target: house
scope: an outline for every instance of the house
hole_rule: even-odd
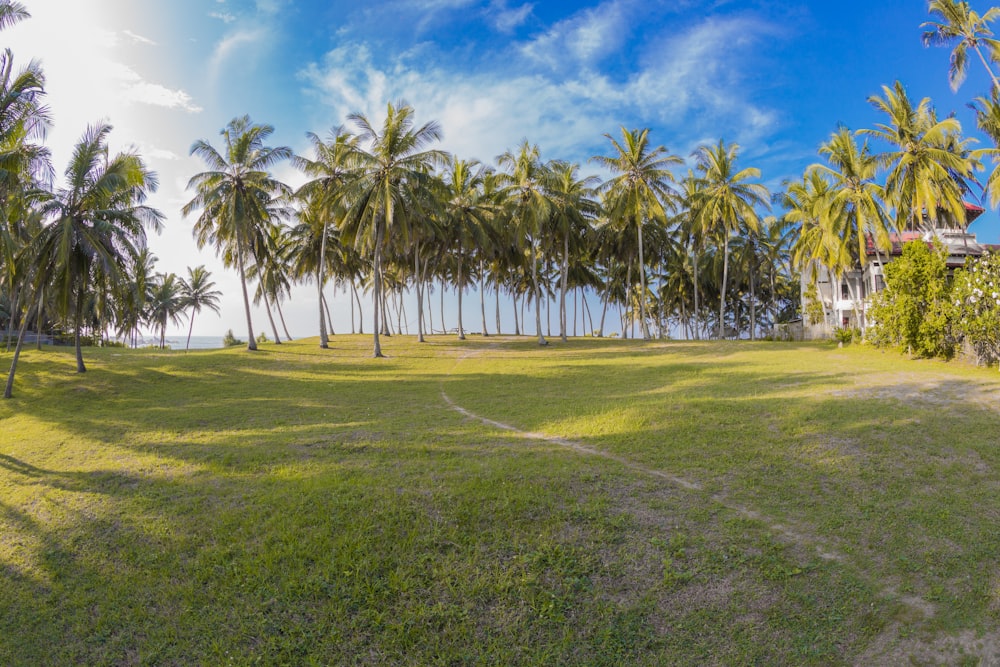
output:
[[[835,327],[865,327],[865,309],[869,296],[885,288],[883,267],[902,254],[903,246],[910,241],[922,240],[931,245],[936,238],[948,251],[947,264],[950,270],[964,266],[967,257],[978,257],[996,248],[977,242],[976,235],[964,228],[944,226],[944,220],[939,220],[940,226],[921,231],[907,231],[890,234],[891,248],[887,251],[879,251],[870,235],[866,239],[865,260],[864,267],[859,263],[838,278],[821,265],[816,265],[815,293],[812,292],[811,269],[803,272],[801,282],[803,313],[803,336],[805,340],[831,338]],[[808,306],[811,301],[821,302],[823,309],[823,321],[813,325]],[[967,225],[984,213],[983,208],[966,203]]]

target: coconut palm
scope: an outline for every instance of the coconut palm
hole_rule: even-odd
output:
[[[993,38],[993,33],[988,27],[1000,14],[1000,8],[994,7],[981,16],[976,12],[971,10],[968,2],[952,0],[930,0],[928,8],[929,13],[941,20],[923,23],[920,28],[927,28],[922,37],[924,45],[945,46],[955,45],[950,58],[949,81],[953,90],[957,90],[967,77],[968,52],[970,48],[975,52],[992,80],[993,90],[1000,91],[1000,84],[983,50],[989,54],[991,60],[996,60],[1000,52],[1000,41]]]
[[[448,242],[449,252],[456,261],[456,276],[455,281],[457,293],[458,338],[464,341],[465,335],[462,317],[462,295],[468,279],[465,259],[472,250],[489,245],[490,227],[489,222],[494,208],[491,200],[485,196],[483,188],[486,168],[476,160],[466,161],[451,156],[448,162],[441,195],[445,227],[443,231]]]
[[[700,173],[703,186],[696,199],[702,228],[708,236],[713,236],[721,239],[723,248],[723,265],[718,326],[720,339],[725,333],[726,292],[728,273],[728,253],[730,236],[743,223],[748,229],[755,230],[759,227],[759,218],[755,207],[769,208],[769,194],[766,187],[749,179],[760,179],[760,170],[753,167],[737,170],[736,163],[740,148],[736,143],[726,145],[721,139],[715,146],[700,146],[694,153],[697,169]]]
[[[146,226],[158,231],[163,217],[159,211],[143,204],[146,198],[158,185],[156,177],[136,153],[109,154],[107,138],[112,129],[110,125],[102,123],[88,128],[74,150],[65,174],[66,185],[55,192],[52,198],[42,206],[42,211],[54,221],[41,231],[35,242],[33,256],[38,267],[36,288],[41,288],[43,279],[56,299],[57,313],[72,322],[76,352],[77,372],[86,372],[82,356],[80,335],[88,299],[93,295],[106,296],[108,292],[126,284],[129,269],[146,243]]]
[[[293,157],[292,163],[312,179],[300,188],[296,194],[299,199],[306,201],[306,209],[299,219],[310,226],[297,230],[300,243],[306,231],[315,227],[319,241],[318,257],[325,260],[315,262],[319,312],[320,348],[328,349],[327,325],[325,315],[323,291],[326,282],[327,248],[331,231],[330,222],[336,224],[342,221],[346,208],[342,197],[344,185],[352,175],[350,161],[357,144],[357,138],[340,127],[331,130],[328,141],[324,141],[314,133],[306,133],[315,157],[311,159],[298,156]]]
[[[828,179],[832,190],[825,204],[833,209],[826,214],[836,217],[843,216],[841,227],[845,235],[844,243],[854,245],[855,255],[863,268],[867,262],[867,238],[871,239],[876,248],[888,250],[891,245],[889,234],[893,225],[884,203],[885,191],[875,180],[879,170],[877,157],[871,154],[866,143],[859,147],[853,134],[846,128],[840,128],[818,151],[828,159],[828,165],[814,164],[808,168],[818,172]]]
[[[274,178],[266,171],[276,163],[293,156],[289,147],[268,147],[265,143],[274,131],[272,126],[253,123],[247,115],[233,119],[221,132],[224,145],[222,154],[203,139],[196,141],[189,152],[202,158],[210,170],[194,175],[187,186],[197,193],[181,210],[185,216],[201,209],[193,231],[199,248],[211,243],[228,267],[236,265],[239,272],[248,330],[248,350],[257,350],[253,329],[247,285],[247,264],[251,261],[268,261],[260,255],[266,245],[270,227],[275,219],[287,212],[280,199],[291,194],[289,187]]]
[[[150,285],[148,297],[148,321],[160,330],[160,348],[165,349],[165,332],[168,322],[179,324],[183,318],[183,314],[186,304],[184,282],[174,273],[164,274],[160,273],[155,275]]]
[[[214,288],[216,284],[210,279],[211,275],[203,264],[194,268],[188,267],[188,279],[182,282],[182,289],[184,300],[184,309],[190,312],[189,330],[186,341],[185,350],[189,350],[195,315],[201,312],[202,308],[207,308],[219,315],[220,311],[219,299],[223,294]]]
[[[575,240],[574,246],[579,247],[586,231],[590,226],[590,221],[596,218],[599,207],[593,198],[594,188],[600,180],[595,176],[579,177],[579,165],[558,161],[550,163],[551,180],[549,190],[553,204],[551,220],[554,238],[561,238],[560,319],[560,337],[563,342],[567,342],[567,323],[566,298],[569,285],[571,242]]]
[[[21,21],[31,17],[26,8],[22,3],[11,0],[0,0],[0,30],[5,29]]]
[[[387,115],[380,131],[376,130],[368,118],[357,112],[348,117],[357,126],[359,141],[369,143],[369,150],[356,146],[350,154],[356,169],[355,175],[344,186],[344,195],[349,207],[341,230],[343,239],[371,257],[373,275],[374,329],[374,357],[382,357],[379,322],[382,310],[384,259],[389,244],[410,245],[411,227],[426,222],[430,217],[428,211],[433,207],[431,170],[435,165],[443,163],[447,156],[446,152],[426,147],[441,138],[441,128],[435,121],[414,128],[412,107],[401,103],[387,105]]]
[[[920,228],[925,218],[935,225],[941,212],[962,226],[966,223],[963,195],[968,188],[966,183],[978,163],[966,148],[968,142],[960,140],[961,126],[956,118],[937,119],[929,98],[923,98],[915,108],[898,80],[893,87],[883,86],[883,97],[873,96],[868,99],[875,108],[888,116],[888,122],[877,124],[874,129],[859,130],[861,134],[873,136],[889,144],[894,149],[878,155],[880,166],[888,168],[885,188],[887,196],[905,222],[900,227]]]
[[[620,143],[608,134],[604,135],[611,141],[615,154],[608,156],[596,156],[591,159],[609,170],[616,175],[601,186],[601,190],[608,193],[606,200],[607,213],[612,224],[618,228],[635,227],[637,234],[641,294],[646,295],[646,274],[642,227],[648,220],[666,226],[667,220],[666,209],[675,207],[676,195],[670,186],[674,178],[669,168],[682,163],[681,157],[670,154],[662,145],[651,150],[648,138],[649,129],[627,131],[623,126],[620,131],[624,142]],[[641,326],[644,339],[650,339],[645,309],[646,298],[641,298],[640,303]]]
[[[540,238],[553,206],[547,187],[550,175],[541,161],[539,147],[523,141],[517,152],[507,151],[497,158],[498,164],[509,172],[498,174],[498,180],[501,185],[500,196],[505,203],[512,225],[517,231],[517,242],[520,247],[526,242],[528,246],[528,261],[530,265],[532,287],[534,295],[537,337],[539,345],[547,345],[541,326],[541,291],[538,273]]]

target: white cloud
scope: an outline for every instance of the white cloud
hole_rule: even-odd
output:
[[[148,38],[128,30],[124,30],[123,33],[126,36],[134,43],[138,44],[142,44],[154,46],[158,43]]]
[[[236,20],[236,16],[230,13],[226,12],[210,12],[208,15],[209,17],[217,19],[227,24],[234,22]]]
[[[568,64],[567,55],[577,64],[593,65],[602,58],[618,50],[629,36],[628,6],[621,0],[612,0],[591,9],[587,9],[553,26],[549,31],[533,40],[522,45],[521,51],[530,58],[555,70],[561,70]]]
[[[494,2],[491,6],[491,19],[494,26],[497,30],[503,33],[511,33],[517,28],[524,24],[532,13],[535,4],[527,3],[515,8],[508,8],[505,2]]]

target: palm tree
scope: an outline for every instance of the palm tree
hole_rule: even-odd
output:
[[[296,195],[301,200],[306,200],[306,210],[299,216],[306,215],[309,225],[318,225],[319,255],[324,260],[315,262],[319,307],[320,348],[328,349],[327,325],[325,315],[323,291],[326,279],[325,273],[330,222],[338,223],[342,221],[346,208],[342,197],[344,185],[352,174],[350,160],[356,148],[357,139],[339,127],[331,130],[329,140],[325,142],[312,132],[306,134],[316,156],[312,160],[298,156],[292,157],[293,164],[313,179],[300,188]],[[300,235],[307,230],[299,229]]]
[[[434,165],[443,163],[448,155],[442,151],[425,147],[441,138],[441,130],[437,122],[430,122],[414,129],[412,106],[400,103],[387,105],[387,116],[379,132],[363,114],[353,113],[348,117],[359,129],[359,140],[369,142],[370,151],[356,146],[351,152],[352,164],[356,164],[356,174],[344,186],[345,198],[349,205],[342,229],[343,240],[370,254],[374,281],[372,293],[374,305],[374,357],[382,357],[379,335],[383,292],[383,258],[391,241],[407,246],[411,237],[411,227],[426,221],[433,202],[429,195],[433,178],[431,171]]]
[[[993,90],[1000,92],[1000,84],[987,59],[983,52],[984,47],[989,52],[990,60],[995,60],[1000,52],[1000,41],[993,39],[993,32],[986,26],[1000,16],[1000,8],[994,7],[981,16],[970,8],[968,2],[952,0],[930,0],[928,10],[930,14],[939,17],[941,21],[930,21],[922,24],[920,28],[927,28],[922,37],[925,46],[955,46],[951,54],[949,72],[949,81],[953,90],[957,90],[967,76],[968,48],[975,51],[991,79],[993,84]]]
[[[232,120],[221,132],[225,146],[223,155],[203,139],[196,141],[189,152],[202,158],[210,170],[194,175],[187,186],[196,191],[195,197],[182,208],[185,217],[198,209],[202,211],[194,227],[194,233],[199,249],[211,242],[227,267],[235,263],[239,271],[248,329],[248,350],[257,350],[252,325],[249,296],[246,283],[248,260],[267,261],[253,253],[263,248],[273,219],[285,213],[279,198],[290,196],[290,188],[268,174],[267,169],[282,160],[293,157],[289,147],[269,147],[264,144],[274,130],[273,126],[254,124],[247,115]]]
[[[160,348],[165,349],[165,332],[168,321],[178,325],[182,320],[185,307],[184,282],[174,273],[164,274],[155,274],[150,286],[148,300],[148,318],[150,323],[158,327],[160,331]]]
[[[547,345],[541,326],[541,293],[538,275],[540,237],[553,206],[546,184],[549,180],[549,174],[541,162],[539,148],[524,141],[517,152],[508,151],[497,157],[498,165],[511,171],[497,175],[502,188],[499,194],[508,208],[511,221],[518,233],[517,240],[520,246],[526,239],[529,246],[529,258],[535,306],[536,330],[539,345]]]
[[[30,15],[25,7],[22,3],[11,0],[0,0],[0,31],[30,17]]]
[[[619,228],[627,226],[635,227],[637,231],[641,294],[645,295],[647,291],[642,227],[649,220],[663,225],[667,224],[666,209],[675,207],[675,194],[669,186],[675,181],[669,167],[683,163],[680,157],[670,154],[662,145],[650,150],[648,138],[649,129],[627,131],[621,127],[623,143],[617,141],[608,134],[605,135],[611,142],[617,154],[610,156],[596,156],[591,159],[618,175],[601,185],[601,189],[608,193],[607,203],[608,215],[612,224]],[[645,309],[645,298],[640,298],[641,326],[644,340],[650,338]]]
[[[449,245],[449,253],[456,259],[456,286],[458,301],[458,339],[464,341],[465,335],[462,317],[462,295],[468,279],[465,264],[466,255],[475,248],[482,248],[488,245],[490,229],[489,221],[494,209],[491,201],[485,196],[483,188],[486,168],[477,161],[466,161],[451,156],[448,163],[442,194],[445,222],[445,232]]]
[[[38,267],[36,288],[41,289],[43,279],[56,297],[58,313],[73,322],[77,369],[81,373],[86,371],[82,356],[80,334],[88,298],[93,293],[106,296],[108,291],[127,284],[127,272],[146,243],[145,226],[159,230],[163,216],[159,211],[143,204],[148,193],[156,190],[158,180],[136,153],[121,153],[111,156],[106,145],[112,126],[102,123],[88,128],[75,148],[65,175],[66,182],[42,208],[45,214],[55,219],[38,236],[33,256]]]
[[[833,191],[827,203],[831,208],[827,215],[844,217],[842,228],[845,234],[844,242],[848,244],[854,243],[859,263],[864,267],[867,259],[866,239],[870,236],[875,247],[888,250],[891,245],[889,235],[892,224],[884,203],[885,191],[875,180],[878,173],[878,159],[870,153],[866,143],[859,148],[852,133],[846,128],[840,128],[818,151],[827,158],[829,165],[815,164],[809,167],[829,179]]]
[[[220,291],[214,289],[216,284],[210,280],[211,274],[201,265],[192,269],[188,267],[189,278],[181,283],[184,300],[184,308],[190,311],[190,317],[189,330],[186,341],[185,350],[189,349],[195,315],[201,312],[202,308],[206,308],[220,314],[219,298],[223,295]]]
[[[725,312],[728,263],[729,236],[742,224],[755,231],[759,226],[759,218],[755,206],[769,208],[769,194],[767,188],[761,184],[748,181],[760,177],[760,170],[753,167],[737,170],[736,163],[740,147],[734,143],[727,145],[721,140],[714,146],[701,146],[694,153],[697,168],[701,173],[703,187],[697,198],[702,227],[708,235],[721,237],[723,246],[723,270],[720,290],[719,329],[720,339],[725,335]]]
[[[571,241],[577,239],[575,246],[580,246],[580,242],[590,225],[590,221],[596,218],[598,211],[598,205],[592,197],[594,193],[593,188],[600,180],[595,176],[581,178],[578,174],[579,165],[563,162],[550,162],[549,169],[552,175],[549,190],[553,205],[551,221],[555,235],[562,238],[560,293],[560,337],[563,342],[567,341],[567,323],[566,300],[569,283]]]
[[[933,224],[937,222],[939,213],[943,213],[961,225],[965,224],[964,192],[968,189],[966,183],[978,163],[965,148],[967,142],[960,140],[961,126],[956,118],[937,119],[929,98],[923,98],[915,109],[901,83],[897,81],[892,89],[883,85],[884,98],[872,95],[868,100],[876,109],[886,114],[889,122],[858,132],[879,138],[896,149],[878,155],[879,165],[889,169],[886,179],[886,194],[901,216],[905,216],[907,227],[921,228],[924,215]]]

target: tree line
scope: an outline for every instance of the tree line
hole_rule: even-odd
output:
[[[181,212],[195,218],[194,235],[199,247],[211,246],[240,279],[250,349],[256,349],[250,303],[263,304],[277,343],[281,340],[274,318],[296,283],[315,284],[320,346],[326,348],[333,329],[324,287],[341,288],[361,314],[361,293],[370,294],[374,356],[382,356],[381,336],[402,332],[407,294],[414,304],[418,340],[433,330],[432,291],[451,287],[458,301],[456,335],[465,338],[462,299],[470,287],[478,291],[482,335],[491,334],[485,295],[493,292],[494,333],[501,333],[501,300],[512,308],[515,334],[528,334],[525,307],[534,312],[533,336],[546,345],[541,309],[556,306],[560,339],[570,336],[568,302],[586,293],[600,297],[599,314],[582,299],[586,333],[604,335],[608,310],[618,313],[623,335],[636,323],[643,336],[758,337],[799,312],[799,272],[821,264],[838,276],[867,261],[866,238],[887,252],[891,232],[939,222],[965,226],[964,200],[973,194],[986,159],[997,159],[997,148],[975,148],[954,117],[939,118],[929,98],[914,104],[899,81],[870,100],[885,122],[859,132],[840,127],[818,150],[823,159],[775,194],[762,185],[760,169],[742,164],[739,145],[722,141],[701,146],[686,160],[651,141],[649,129],[620,129],[588,164],[608,175],[605,181],[585,174],[583,164],[543,159],[538,146],[526,141],[496,157],[492,164],[458,158],[436,147],[443,130],[435,121],[417,125],[413,108],[402,102],[387,105],[382,124],[356,112],[324,137],[309,133],[310,155],[295,155],[289,147],[268,145],[275,128],[244,116],[233,119],[221,132],[221,145],[199,139],[190,149],[206,166],[189,180],[192,197]],[[9,49],[0,61],[0,262],[5,326],[19,329],[7,394],[28,322],[40,322],[74,334],[78,371],[84,372],[80,334],[134,336],[141,324],[159,330],[161,345],[168,321],[180,323],[183,312],[217,308],[218,296],[202,269],[200,282],[155,273],[146,234],[162,225],[163,214],[144,203],[158,182],[137,152],[109,153],[106,123],[88,128],[72,155],[61,188],[53,188],[54,170],[41,138],[51,118],[44,104],[44,74],[34,61],[16,72]],[[963,80],[970,51],[977,54],[994,82],[991,94],[974,102],[980,129],[996,143],[1000,137],[1000,106],[992,67],[1000,53],[988,27],[1000,9],[979,16],[964,2],[930,1],[924,43],[952,45],[951,79],[955,87]],[[274,177],[273,167],[288,160],[306,175],[307,183],[296,190]],[[0,30],[28,16],[19,2],[0,0]],[[1000,199],[1000,179],[994,169],[984,185],[994,206]]]

